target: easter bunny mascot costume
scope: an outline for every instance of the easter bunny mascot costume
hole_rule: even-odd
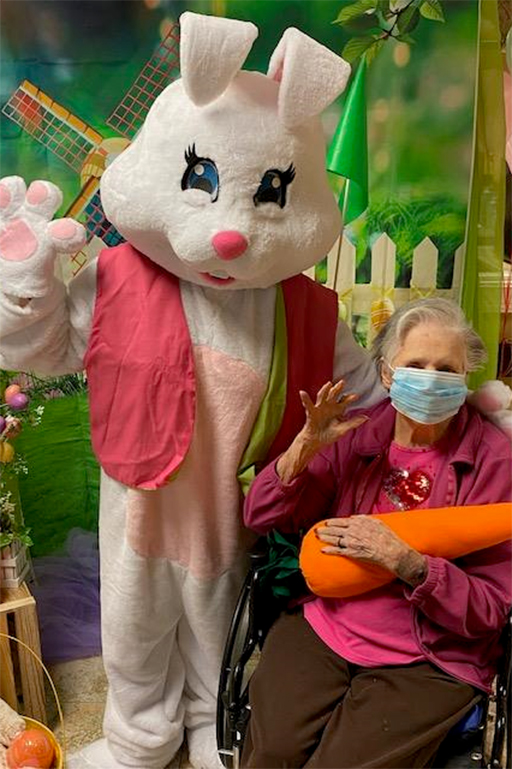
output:
[[[383,397],[373,366],[343,323],[338,323],[336,295],[300,274],[327,254],[340,230],[339,213],[326,179],[324,138],[318,114],[344,90],[350,68],[341,58],[295,29],[287,29],[272,56],[268,75],[240,70],[258,31],[251,23],[185,13],[181,18],[181,77],[159,95],[134,143],[108,166],[101,183],[103,209],[128,242],[103,252],[66,287],[53,275],[56,252],[75,252],[84,241],[82,227],[69,219],[50,221],[63,196],[51,183],[36,181],[27,189],[19,176],[0,181],[0,368],[56,374],[87,369],[93,445],[102,467],[100,521],[103,655],[109,686],[103,738],[70,759],[70,767],[161,769],[173,758],[186,733],[192,766],[212,769],[219,765],[214,729],[217,680],[224,641],[245,567],[248,535],[242,527],[240,471],[282,450],[302,424],[303,412],[296,393],[300,387],[314,393],[328,378],[345,378],[347,391],[358,392],[365,406]]]

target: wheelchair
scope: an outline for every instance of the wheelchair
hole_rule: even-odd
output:
[[[285,593],[296,595],[306,594],[307,588],[300,572],[284,575],[288,583],[281,597],[274,595],[270,587],[268,568],[268,548],[265,539],[258,541],[250,554],[250,568],[238,598],[224,652],[219,683],[217,706],[217,741],[219,756],[226,769],[238,769],[245,735],[250,716],[249,693],[249,682],[268,631],[281,612],[290,606],[290,598]],[[504,653],[500,661],[495,683],[495,694],[488,696],[483,694],[481,699],[459,724],[452,729],[441,745],[433,765],[447,769],[464,769],[480,767],[487,769],[511,769],[512,747],[512,699],[511,694],[512,672],[512,613],[504,629]]]

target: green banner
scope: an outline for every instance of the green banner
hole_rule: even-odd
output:
[[[470,381],[471,387],[476,387],[487,379],[493,379],[497,376],[498,347],[500,331],[500,308],[504,245],[505,195],[505,122],[499,21],[497,0],[479,0],[479,51],[473,168],[469,207],[462,298],[462,306],[468,318],[484,341],[488,351],[488,362],[486,368],[473,374]]]
[[[347,224],[362,214],[368,206],[368,156],[366,102],[366,62],[363,58],[351,83],[340,120],[328,151],[327,170],[345,178],[346,182],[339,198],[339,206],[343,216],[343,223]]]

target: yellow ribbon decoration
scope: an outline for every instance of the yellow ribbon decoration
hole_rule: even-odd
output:
[[[434,295],[436,289],[433,287],[429,289],[423,289],[411,283],[410,286],[411,295],[411,299],[415,299],[426,298],[430,297]]]

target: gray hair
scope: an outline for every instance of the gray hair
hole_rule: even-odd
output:
[[[453,301],[437,297],[412,301],[402,306],[396,310],[374,339],[371,350],[372,356],[380,369],[382,361],[390,362],[394,357],[402,345],[407,334],[415,327],[423,323],[435,323],[460,334],[461,340],[465,346],[467,371],[473,371],[482,367],[487,359],[487,351],[480,337],[471,326],[460,307]]]

